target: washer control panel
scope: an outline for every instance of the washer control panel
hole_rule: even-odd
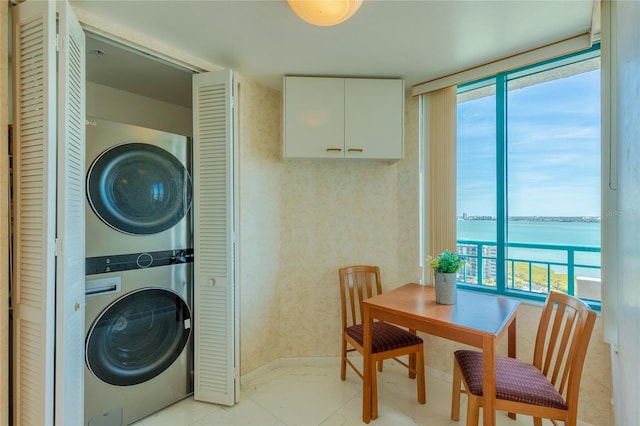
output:
[[[131,270],[193,262],[194,250],[190,247],[189,249],[173,250],[125,254],[109,256],[103,256],[86,258],[85,265],[85,275],[91,275],[105,273]]]

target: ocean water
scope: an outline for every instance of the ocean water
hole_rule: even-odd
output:
[[[600,247],[601,241],[601,225],[597,222],[552,222],[530,221],[511,221],[508,227],[508,241],[522,243],[564,245],[591,246]],[[457,220],[457,236],[458,240],[496,241],[496,222],[489,220]],[[568,259],[567,250],[551,250],[510,247],[507,255],[511,259],[558,263],[566,263]],[[576,267],[576,275],[595,277],[600,277],[600,253],[580,252],[575,252],[574,261],[576,265],[587,265],[593,267]],[[566,267],[559,265],[551,265],[552,269],[559,273],[566,273]]]
[[[551,222],[529,221],[510,221],[508,228],[508,240],[512,242],[531,243],[592,246],[600,246],[601,238],[601,224],[596,222]],[[484,220],[457,220],[457,238],[486,241],[496,241],[496,221]]]

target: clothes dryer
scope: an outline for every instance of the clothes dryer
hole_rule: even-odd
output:
[[[87,292],[85,358],[85,424],[91,426],[115,426],[130,424],[190,395],[193,388],[193,345],[191,329],[191,262],[94,275],[87,278]]]

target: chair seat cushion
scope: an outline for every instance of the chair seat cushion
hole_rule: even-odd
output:
[[[506,400],[566,410],[567,406],[562,396],[540,371],[534,366],[514,358],[496,357],[496,398]],[[483,375],[482,356],[481,352],[466,350],[461,350],[454,353],[455,358],[460,368],[463,377],[471,393],[477,396],[482,396]]]
[[[374,322],[372,329],[372,353],[377,353],[411,346],[423,343],[423,340],[419,337],[404,329],[398,327],[394,325],[382,322]],[[359,324],[347,328],[345,332],[361,346],[363,345],[363,325]]]

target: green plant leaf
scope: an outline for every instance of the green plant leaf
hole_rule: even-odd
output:
[[[464,259],[460,257],[457,253],[453,253],[446,250],[435,257],[427,256],[427,261],[430,265],[434,271],[438,272],[447,273],[455,273],[461,269],[464,264]]]

